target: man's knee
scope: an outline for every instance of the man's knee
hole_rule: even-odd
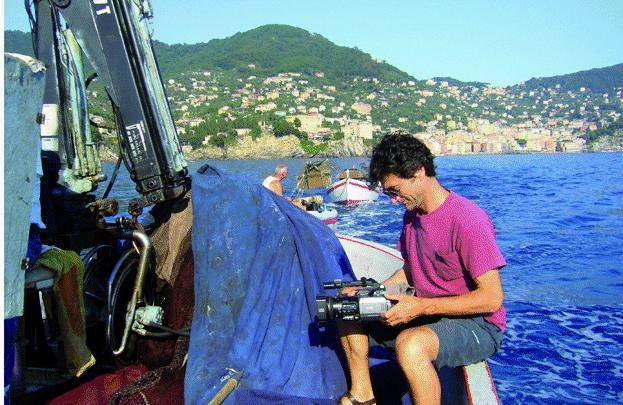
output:
[[[399,363],[403,365],[418,363],[429,363],[436,359],[439,345],[438,340],[435,334],[431,329],[422,327],[412,329],[408,329],[400,333],[396,340],[396,353]]]

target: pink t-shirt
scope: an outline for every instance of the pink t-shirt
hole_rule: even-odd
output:
[[[437,297],[463,295],[476,288],[474,280],[486,272],[506,265],[505,260],[496,242],[493,224],[486,212],[471,201],[451,191],[449,195],[437,210],[425,215],[420,215],[411,211],[406,211],[403,222],[403,230],[397,246],[410,269],[408,276],[417,296],[422,297]],[[504,330],[506,323],[506,310],[502,307],[493,313],[483,314],[484,319]]]

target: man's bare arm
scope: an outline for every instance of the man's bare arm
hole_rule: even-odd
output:
[[[497,310],[502,306],[503,300],[503,292],[498,269],[494,269],[487,272],[476,279],[476,289],[466,294],[458,296],[433,298],[427,299],[425,315],[468,315],[493,312]]]
[[[382,284],[407,284],[408,282],[406,275],[406,271],[405,268],[407,266],[405,263],[405,267],[398,269],[394,274],[384,281]]]
[[[269,185],[272,191],[274,192],[278,195],[282,195],[282,188],[281,183],[277,180],[273,180]]]
[[[475,290],[463,295],[447,297],[423,298],[406,295],[392,295],[386,294],[387,298],[398,302],[388,311],[384,315],[385,322],[392,326],[408,322],[420,316],[431,315],[473,315],[494,312],[502,306],[503,298],[503,293],[498,269],[494,269],[483,274],[475,280],[477,286]]]

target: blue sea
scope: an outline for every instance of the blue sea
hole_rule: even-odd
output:
[[[495,225],[499,244],[509,264],[501,272],[508,315],[508,323],[502,350],[489,361],[502,403],[623,403],[623,153],[599,153],[594,154],[553,154],[450,156],[437,158],[438,178],[444,186],[475,201],[489,213]],[[338,207],[338,232],[394,246],[400,233],[403,208],[399,205],[392,205],[384,195],[378,201],[349,208]],[[277,161],[220,161],[190,162],[191,172],[207,162],[230,173],[237,173],[256,183],[271,173]],[[126,173],[122,172],[111,194],[121,200],[123,208],[136,192]],[[285,180],[286,193],[295,186],[295,175],[307,160],[280,160],[290,166],[290,177]],[[366,158],[330,159],[337,168],[360,167],[368,162]],[[112,172],[112,165],[106,165],[106,171]]]

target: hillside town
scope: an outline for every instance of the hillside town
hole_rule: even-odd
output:
[[[367,152],[378,137],[387,131],[406,130],[424,140],[436,155],[487,153],[581,152],[587,150],[587,144],[582,135],[618,120],[623,112],[622,87],[613,88],[611,92],[596,94],[583,87],[573,90],[561,90],[559,86],[530,90],[521,86],[495,87],[484,84],[454,83],[439,79],[400,82],[382,81],[373,77],[359,77],[346,81],[328,80],[322,71],[309,74],[295,72],[281,73],[272,76],[206,70],[188,72],[166,79],[166,89],[184,151],[200,156],[202,148],[233,146],[240,140],[250,136],[255,142],[258,137],[295,135],[308,145],[325,145],[339,141],[359,142]],[[253,73],[255,66],[250,64],[247,71]],[[260,151],[263,142],[257,142]]]
[[[534,78],[512,86],[501,87],[479,82],[464,82],[451,78],[417,79],[389,64],[357,49],[339,47],[322,37],[295,27],[280,25],[266,25],[214,43],[196,44],[155,44],[167,96],[183,149],[195,158],[242,156],[252,158],[313,155],[344,156],[367,155],[381,135],[389,131],[404,130],[425,140],[436,154],[572,152],[615,150],[623,150],[623,64],[553,77]],[[111,151],[115,149],[114,120],[109,100],[103,86],[96,82],[87,89],[95,136]],[[8,37],[15,51],[29,53],[30,41],[28,34],[14,31]],[[245,153],[233,153],[244,145]],[[267,144],[273,152],[266,155]]]

